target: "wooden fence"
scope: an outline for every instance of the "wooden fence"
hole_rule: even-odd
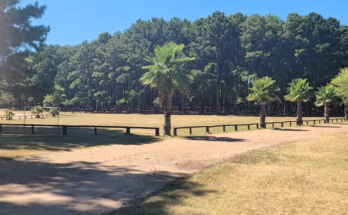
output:
[[[235,131],[238,131],[238,127],[241,126],[247,126],[248,128],[248,130],[250,130],[250,126],[256,125],[257,130],[259,128],[259,124],[257,123],[253,123],[251,124],[240,124],[222,125],[204,126],[195,126],[179,127],[175,127],[173,128],[174,132],[173,132],[176,137],[178,133],[178,129],[189,129],[189,133],[192,134],[192,129],[195,128],[206,128],[206,132],[209,133],[209,128],[216,127],[223,127],[223,132],[227,131],[226,130],[226,127],[230,126],[234,126],[235,127]],[[280,122],[270,122],[266,123],[266,126],[270,124],[272,125],[272,127],[273,129],[275,124],[280,124],[283,128],[285,123],[289,123],[291,127],[294,123],[295,126],[297,123],[297,121],[284,121]],[[324,122],[324,119],[319,119],[321,120],[316,119],[318,120],[304,120],[303,123],[309,125],[309,122],[313,122],[314,125],[317,121],[320,125],[321,122]],[[337,118],[335,119],[330,119],[329,122],[331,121],[333,123],[334,121],[339,122],[339,121],[342,122],[346,120],[343,118]]]
[[[209,133],[210,128],[217,127],[222,127],[224,132],[226,131],[226,127],[232,127],[232,125],[235,129],[235,131],[238,131],[238,127],[241,126],[247,126],[249,131],[251,126],[255,125],[257,129],[259,128],[259,124],[257,123],[252,123],[250,124],[237,124],[221,125],[203,126],[197,126],[179,127],[175,127],[173,128],[174,132],[174,136],[177,136],[177,130],[180,129],[189,129],[189,133],[192,134],[192,129],[195,128],[206,128],[206,132]]]
[[[2,133],[3,127],[4,126],[16,126],[31,127],[31,133],[34,134],[34,128],[37,127],[51,127],[62,128],[62,131],[63,135],[67,135],[68,134],[67,130],[69,129],[67,128],[94,128],[94,133],[96,136],[97,132],[97,128],[121,128],[126,129],[126,134],[130,134],[131,129],[151,129],[155,130],[155,135],[158,136],[159,136],[160,130],[159,132],[159,128],[153,127],[140,127],[120,126],[104,126],[84,125],[55,125],[49,124],[51,125],[43,124],[0,124],[0,133]]]
[[[270,122],[266,123],[266,127],[271,124],[273,129],[275,124],[280,124],[282,128],[283,127],[284,127],[285,122],[286,123],[290,123],[290,128],[294,122],[294,125],[297,125],[297,121],[284,121],[280,122]],[[309,122],[313,122],[314,126],[315,125],[317,121],[320,125],[322,121],[324,124],[324,119],[319,119],[321,120],[316,119],[318,120],[303,120],[303,124],[309,125]],[[333,121],[340,122],[338,121],[342,122],[346,120],[343,118],[337,118],[335,119],[330,119],[329,122],[331,121],[333,123],[335,122]]]
[[[12,116],[12,119],[16,118],[21,119],[29,119],[29,118],[33,119],[33,116],[35,119],[36,115],[27,115],[25,116]],[[50,114],[43,114],[39,116],[41,117],[39,118],[45,117],[49,117],[52,115]],[[1,121],[2,120],[4,119],[7,120],[5,116],[1,116],[3,117],[0,117]]]

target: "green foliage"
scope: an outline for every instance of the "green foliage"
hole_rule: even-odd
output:
[[[183,65],[190,61],[196,59],[191,57],[186,57],[183,52],[184,45],[178,45],[172,42],[168,42],[161,46],[157,46],[154,51],[154,56],[149,55],[144,59],[153,64],[146,66],[141,67],[148,70],[148,72],[144,73],[140,79],[141,83],[146,86],[149,86],[153,88],[158,88],[160,94],[174,94],[175,91],[181,94],[185,95],[189,95],[190,91],[189,87],[192,82],[194,77],[192,72],[184,67]]]
[[[59,112],[58,108],[51,108],[49,111],[49,113],[53,116],[55,116],[59,114]]]
[[[348,67],[341,69],[339,74],[331,81],[331,84],[334,85],[336,95],[341,98],[343,103],[346,104],[348,104]]]
[[[35,114],[36,116],[36,118],[40,118],[40,113],[43,113],[44,112],[44,108],[43,110],[42,106],[36,106],[31,109],[32,114]]]
[[[300,102],[307,102],[312,96],[311,90],[314,88],[310,87],[308,81],[307,83],[307,79],[303,79],[300,78],[292,80],[292,82],[288,83],[289,87],[287,88],[288,92],[288,94],[284,96],[284,99],[293,102],[297,102],[295,101],[300,100]]]
[[[12,110],[6,110],[5,115],[6,119],[8,120],[12,120],[12,119],[15,114]]]
[[[66,95],[65,96],[64,89],[58,85],[56,85],[55,84],[53,93],[45,96],[43,102],[44,106],[51,106],[56,107],[64,103]]]
[[[335,87],[334,86],[329,84],[330,85],[318,87],[318,91],[316,93],[315,91],[316,98],[315,105],[318,106],[323,106],[326,104],[330,104],[336,102],[337,102],[336,97]]]
[[[251,90],[247,98],[248,101],[253,101],[258,104],[260,105],[262,104],[266,104],[273,101],[277,101],[280,102],[280,100],[277,94],[276,93],[280,91],[279,87],[275,86],[274,84],[276,81],[271,78],[267,76],[264,77],[259,79],[252,80],[251,82],[253,86],[252,88],[248,88]]]

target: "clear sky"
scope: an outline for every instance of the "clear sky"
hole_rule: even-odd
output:
[[[320,14],[327,18],[331,16],[337,18],[343,24],[348,25],[348,0],[21,0],[20,7],[37,1],[41,5],[46,5],[47,9],[42,19],[37,20],[33,20],[33,24],[40,24],[49,25],[51,29],[46,42],[47,44],[72,45],[80,44],[84,40],[91,41],[97,38],[100,33],[107,32],[111,34],[117,31],[123,31],[131,26],[138,19],[148,20],[152,17],[163,17],[166,21],[173,17],[177,17],[182,19],[186,18],[192,21],[202,17],[206,17],[216,11],[225,12],[226,16],[239,12],[249,15],[257,13],[262,15],[266,15],[270,13],[279,16],[286,21],[287,14],[294,12],[302,15],[306,15],[311,12],[315,12]]]

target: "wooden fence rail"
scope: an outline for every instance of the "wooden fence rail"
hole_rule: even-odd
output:
[[[281,122],[270,122],[266,123],[266,126],[270,124],[272,125],[272,127],[273,129],[275,124],[280,124],[282,128],[283,126],[284,128],[284,123],[289,123],[291,128],[293,122],[296,126],[297,125],[297,121],[283,121]],[[324,119],[319,119],[321,120],[315,119],[317,120],[303,120],[303,124],[309,125],[309,122],[313,122],[313,124],[316,124],[317,121],[320,125],[322,121],[324,124]],[[334,119],[330,119],[329,122],[331,121],[333,123],[334,121],[339,122],[339,121],[342,122],[346,120],[343,118],[336,118]]]
[[[153,127],[140,127],[120,126],[105,126],[85,125],[55,125],[49,124],[51,125],[43,124],[0,124],[0,133],[2,133],[3,127],[4,126],[22,126],[27,127],[25,126],[31,127],[31,133],[34,134],[34,127],[61,127],[63,132],[63,135],[67,135],[67,132],[68,128],[94,128],[94,133],[96,136],[97,132],[97,128],[121,128],[126,129],[126,134],[130,134],[130,130],[133,129],[151,129],[155,130],[155,135],[157,136],[161,135],[158,133],[160,133],[159,128]]]
[[[192,134],[192,129],[195,128],[206,128],[206,132],[208,133],[210,132],[210,128],[217,127],[222,127],[224,132],[226,131],[226,127],[231,127],[231,126],[235,128],[235,131],[238,131],[238,126],[247,126],[249,131],[251,126],[255,125],[257,129],[258,127],[259,129],[259,124],[257,123],[252,123],[250,124],[237,124],[221,125],[203,126],[197,126],[179,127],[175,127],[173,128],[174,132],[174,136],[177,136],[177,130],[180,129],[189,129],[189,133]]]
[[[27,119],[31,118],[32,119],[36,117],[36,115],[28,115],[24,116],[12,116],[12,119],[16,118],[21,119],[25,119],[23,118]],[[50,114],[44,114],[40,115],[40,117],[49,117],[52,115]],[[6,120],[7,120],[5,116],[1,116],[3,117],[0,117],[1,120],[5,119]]]

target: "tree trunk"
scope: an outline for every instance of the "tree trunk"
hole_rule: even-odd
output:
[[[297,99],[297,125],[303,125],[302,114],[302,105],[300,99]]]
[[[330,104],[326,103],[324,105],[324,123],[329,123],[329,105]]]
[[[345,104],[344,106],[345,120],[348,120],[348,104]]]
[[[266,106],[265,104],[261,104],[260,107],[260,127],[262,128],[266,128],[266,124],[265,120],[266,116]]]
[[[165,136],[168,135],[170,136],[171,134],[171,118],[172,100],[172,94],[164,93],[162,96],[162,102],[164,113],[164,134]]]

